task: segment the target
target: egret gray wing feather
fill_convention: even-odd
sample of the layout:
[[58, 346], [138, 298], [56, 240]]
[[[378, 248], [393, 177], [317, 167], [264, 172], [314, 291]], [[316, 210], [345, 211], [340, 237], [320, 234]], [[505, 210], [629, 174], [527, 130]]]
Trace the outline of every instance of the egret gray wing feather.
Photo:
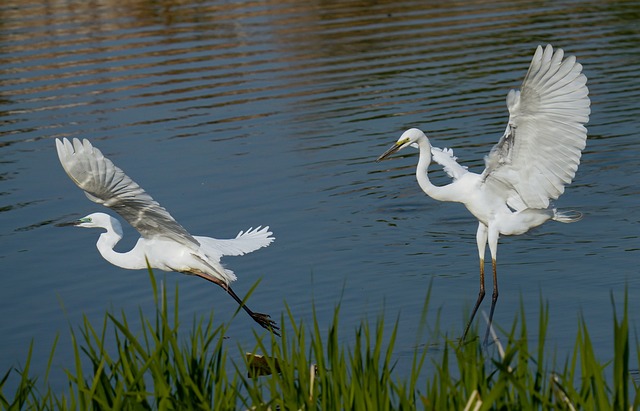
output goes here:
[[89, 199], [112, 209], [127, 221], [145, 238], [164, 238], [179, 242], [196, 250], [199, 246], [198, 241], [190, 234], [161, 206], [136, 183], [117, 167], [86, 139], [82, 141], [73, 138], [73, 144], [65, 138], [61, 141], [56, 138], [56, 145], [59, 158], [62, 165], [68, 175], [85, 193]]
[[507, 104], [510, 114], [508, 124], [504, 134], [485, 159], [486, 168], [482, 175], [483, 181], [495, 191], [503, 193], [508, 205], [517, 210], [528, 208], [547, 208], [550, 201], [559, 197], [564, 191], [564, 186], [571, 183], [579, 164], [582, 151], [586, 144], [586, 129], [584, 125], [589, 121], [590, 107], [586, 77], [582, 72], [582, 67], [572, 55], [564, 59], [564, 52], [560, 49], [555, 50], [548, 44], [545, 49], [538, 46], [520, 91], [511, 90], [507, 97]]

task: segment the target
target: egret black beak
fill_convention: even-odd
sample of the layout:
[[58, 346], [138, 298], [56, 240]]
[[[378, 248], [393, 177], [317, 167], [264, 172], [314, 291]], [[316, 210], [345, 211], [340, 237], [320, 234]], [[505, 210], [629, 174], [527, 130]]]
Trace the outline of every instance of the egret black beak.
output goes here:
[[82, 222], [79, 220], [73, 220], [75, 221], [64, 222], [55, 224], [56, 227], [75, 226], [76, 226]]
[[381, 155], [377, 158], [376, 162], [382, 161], [383, 160], [389, 156], [397, 152], [403, 146], [402, 142], [396, 142], [387, 150]]

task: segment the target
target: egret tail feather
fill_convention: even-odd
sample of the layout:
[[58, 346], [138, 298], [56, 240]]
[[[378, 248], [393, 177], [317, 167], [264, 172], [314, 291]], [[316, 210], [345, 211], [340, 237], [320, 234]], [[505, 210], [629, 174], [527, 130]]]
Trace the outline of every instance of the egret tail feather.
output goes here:
[[579, 221], [583, 218], [583, 213], [575, 210], [571, 210], [561, 211], [554, 209], [554, 213], [553, 220], [564, 223], [571, 223]]

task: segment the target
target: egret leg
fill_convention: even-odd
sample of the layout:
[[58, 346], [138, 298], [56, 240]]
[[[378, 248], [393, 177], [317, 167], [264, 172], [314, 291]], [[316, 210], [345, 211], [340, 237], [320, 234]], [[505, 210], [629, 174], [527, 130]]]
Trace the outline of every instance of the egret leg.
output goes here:
[[470, 318], [466, 326], [460, 342], [464, 342], [466, 336], [468, 332], [479, 307], [485, 296], [484, 277], [484, 260], [485, 248], [488, 237], [488, 227], [481, 223], [479, 224], [476, 236], [478, 250], [480, 262], [480, 287], [478, 297]]
[[226, 291], [247, 313], [255, 321], [261, 326], [266, 329], [272, 331], [275, 335], [280, 336], [276, 322], [272, 320], [268, 314], [257, 313], [249, 309], [249, 308], [237, 295], [231, 288], [229, 285], [218, 279], [199, 272], [192, 272], [192, 274], [199, 276], [199, 277], [218, 285]]
[[488, 234], [488, 242], [490, 251], [492, 258], [493, 282], [492, 302], [490, 311], [489, 320], [487, 328], [484, 339], [484, 344], [487, 345], [488, 338], [492, 324], [492, 321], [496, 303], [498, 299], [499, 292], [498, 292], [497, 269], [497, 248], [499, 233], [495, 230], [490, 230]]
[[460, 342], [464, 342], [465, 339], [468, 332], [479, 307], [484, 298], [485, 294], [484, 279], [484, 259], [480, 259], [480, 288], [477, 300], [476, 302], [470, 318], [466, 326], [462, 337]]
[[278, 331], [279, 329], [275, 321], [272, 320], [268, 314], [257, 313], [252, 311], [248, 307], [235, 293], [229, 285], [222, 286], [251, 317], [255, 321], [262, 327], [271, 331], [278, 336], [280, 335]]
[[498, 294], [497, 269], [497, 263], [495, 259], [492, 259], [493, 277], [493, 285], [492, 302], [490, 311], [489, 320], [487, 328], [484, 339], [484, 344], [486, 345], [488, 340], [488, 336], [489, 336], [492, 323], [492, 320], [496, 303], [498, 298]]

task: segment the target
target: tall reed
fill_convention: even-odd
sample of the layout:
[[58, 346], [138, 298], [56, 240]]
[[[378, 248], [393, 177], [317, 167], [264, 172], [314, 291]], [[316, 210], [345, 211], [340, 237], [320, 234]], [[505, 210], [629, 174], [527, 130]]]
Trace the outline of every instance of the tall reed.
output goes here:
[[[298, 321], [288, 307], [282, 319], [282, 338], [255, 334], [255, 342], [249, 347], [227, 346], [226, 325], [215, 323], [213, 314], [196, 320], [184, 336], [178, 320], [179, 301], [177, 288], [174, 300], [169, 302], [164, 288], [159, 293], [154, 277], [150, 271], [156, 316], [139, 315], [140, 330], [134, 330], [126, 315], [107, 312], [97, 328], [85, 318], [79, 329], [71, 331], [73, 362], [65, 371], [69, 389], [54, 393], [47, 382], [57, 341], [53, 345], [43, 383], [30, 373], [32, 345], [23, 367], [0, 374], [0, 407], [7, 410], [20, 409], [203, 409], [290, 409], [294, 410], [361, 409], [391, 410], [400, 409], [458, 410], [521, 409], [599, 409], [640, 410], [639, 380], [630, 377], [638, 374], [638, 368], [631, 369], [627, 296], [620, 317], [612, 298], [614, 351], [605, 363], [597, 359], [584, 319], [579, 319], [579, 329], [572, 354], [559, 362], [545, 348], [549, 314], [547, 305], [541, 302], [537, 342], [532, 346], [523, 306], [508, 331], [489, 350], [476, 339], [464, 344], [435, 335], [439, 349], [434, 351], [428, 343], [415, 347], [410, 366], [399, 372], [394, 349], [397, 337], [397, 322], [385, 335], [385, 319], [381, 316], [372, 325], [364, 321], [345, 338], [339, 335], [340, 306], [336, 308], [327, 330], [321, 330], [315, 310], [311, 325]], [[15, 388], [11, 394], [4, 393], [10, 380]], [[640, 344], [634, 340], [636, 358], [640, 357]], [[422, 317], [426, 317], [428, 297]]]

